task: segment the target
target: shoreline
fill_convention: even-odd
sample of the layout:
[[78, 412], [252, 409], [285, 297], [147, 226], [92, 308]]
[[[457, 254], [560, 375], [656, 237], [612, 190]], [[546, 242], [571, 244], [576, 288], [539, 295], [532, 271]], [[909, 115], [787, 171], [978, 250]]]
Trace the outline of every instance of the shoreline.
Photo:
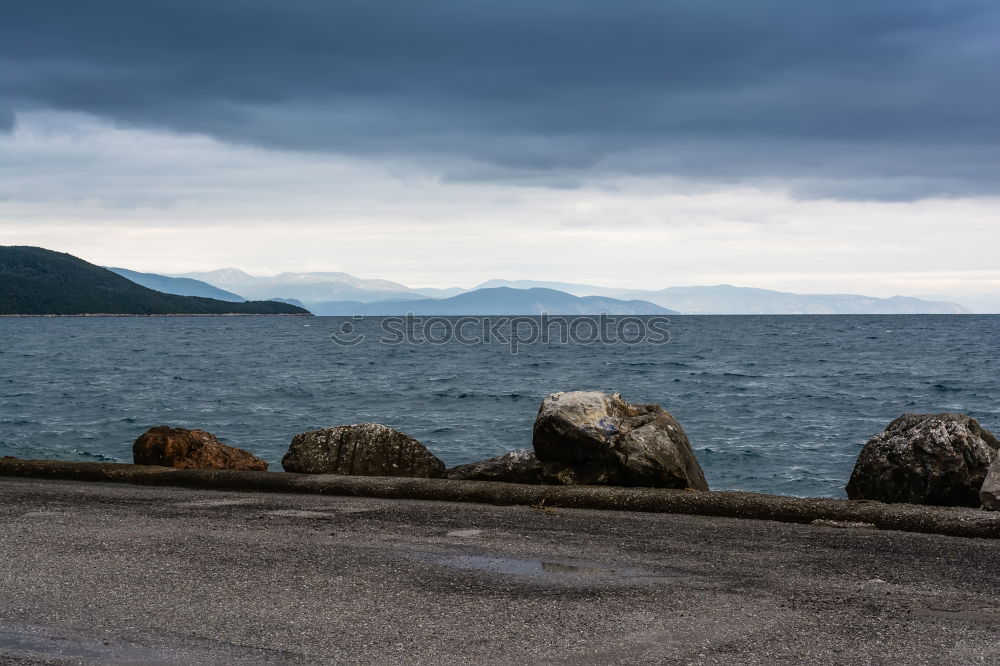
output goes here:
[[401, 500], [423, 500], [481, 504], [499, 506], [523, 505], [544, 509], [564, 508], [690, 515], [772, 521], [860, 529], [889, 530], [1000, 540], [1000, 513], [971, 508], [897, 504], [829, 498], [804, 498], [731, 491], [702, 491], [604, 486], [554, 486], [440, 479], [353, 476], [326, 474], [299, 474], [284, 472], [246, 472], [226, 470], [189, 470], [118, 463], [17, 460], [0, 460], [0, 477], [9, 477], [151, 486], [172, 486], [192, 489], [362, 497]]
[[[96, 313], [74, 314], [0, 314], [0, 318], [112, 317], [306, 317], [351, 318], [357, 316], [372, 319], [386, 317], [396, 317], [405, 315], [385, 315], [379, 314], [357, 315], [319, 315], [308, 313], [194, 313], [148, 314]], [[772, 313], [676, 313], [668, 316], [673, 317], [709, 317], [713, 318], [734, 317], [754, 318], [759, 317], [946, 317], [956, 316], [967, 317], [1000, 317], [1000, 313], [877, 313], [873, 314], [855, 313], [788, 313], [784, 314]], [[470, 315], [415, 315], [417, 316], [453, 318], [472, 317], [541, 317], [539, 314], [510, 315], [498, 314], [491, 315], [474, 314]], [[545, 313], [552, 316], [565, 317], [597, 317], [601, 314], [561, 314]], [[608, 315], [616, 316], [653, 317], [666, 315]]]
[[201, 313], [147, 314], [126, 314], [104, 313], [88, 313], [86, 314], [0, 314], [0, 318], [89, 318], [112, 317], [117, 318], [140, 317], [315, 317], [310, 313]]

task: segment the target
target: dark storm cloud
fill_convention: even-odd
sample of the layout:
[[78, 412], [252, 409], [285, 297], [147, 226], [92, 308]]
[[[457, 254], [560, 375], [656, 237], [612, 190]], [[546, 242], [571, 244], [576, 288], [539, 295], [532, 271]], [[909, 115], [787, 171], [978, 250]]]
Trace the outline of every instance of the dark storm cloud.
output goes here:
[[662, 174], [708, 182], [776, 181], [804, 196], [907, 199], [933, 195], [987, 194], [1000, 192], [1000, 92], [996, 71], [1000, 56], [1000, 5], [990, 0], [844, 0], [818, 3], [799, 0], [464, 1], [120, 0], [14, 0], [5, 4], [0, 22], [0, 129], [5, 125], [4, 108], [82, 111], [130, 125], [207, 133], [222, 139], [271, 147], [421, 158], [452, 179], [501, 179], [527, 183], [564, 184], [616, 173]]

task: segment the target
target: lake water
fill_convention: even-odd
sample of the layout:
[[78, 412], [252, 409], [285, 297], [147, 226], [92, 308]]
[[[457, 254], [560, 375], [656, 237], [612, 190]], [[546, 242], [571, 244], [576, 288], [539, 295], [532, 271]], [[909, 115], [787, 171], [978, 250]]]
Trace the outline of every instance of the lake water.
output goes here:
[[[210, 317], [136, 318], [0, 318], [0, 456], [131, 462], [131, 442], [149, 427], [162, 424], [207, 429], [228, 443], [252, 450], [280, 470], [279, 461], [295, 433], [327, 426], [368, 421], [386, 423], [418, 438], [450, 466], [530, 446], [533, 421], [543, 395], [559, 390], [592, 389], [621, 392], [628, 401], [661, 403], [684, 424], [712, 489], [735, 489], [796, 495], [840, 497], [862, 444], [902, 412], [964, 412], [1000, 432], [999, 352], [1000, 316], [811, 316], [711, 317], [681, 316], [670, 319], [668, 344], [587, 344], [553, 341], [522, 346], [515, 356], [504, 343], [380, 344], [380, 323], [375, 319]], [[348, 323], [368, 338], [349, 348], [330, 341]]]

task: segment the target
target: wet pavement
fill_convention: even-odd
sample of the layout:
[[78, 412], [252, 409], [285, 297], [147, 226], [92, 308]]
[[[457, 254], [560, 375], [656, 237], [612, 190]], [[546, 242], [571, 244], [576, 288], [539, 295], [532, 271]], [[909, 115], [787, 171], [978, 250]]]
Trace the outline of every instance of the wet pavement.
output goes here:
[[756, 664], [840, 663], [987, 664], [1000, 655], [1000, 541], [876, 530], [864, 525], [804, 525], [699, 516], [268, 493], [233, 492], [0, 478], [0, 664], [156, 663], [169, 664], [361, 663]]

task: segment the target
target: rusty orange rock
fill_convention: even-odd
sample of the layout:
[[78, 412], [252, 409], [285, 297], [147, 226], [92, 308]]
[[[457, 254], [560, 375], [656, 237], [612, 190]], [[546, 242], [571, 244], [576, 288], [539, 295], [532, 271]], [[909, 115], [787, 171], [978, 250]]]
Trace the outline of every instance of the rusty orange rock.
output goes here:
[[220, 443], [214, 435], [206, 431], [158, 426], [150, 429], [136, 440], [133, 445], [133, 463], [140, 465], [152, 465], [173, 467], [179, 469], [218, 469], [252, 471], [266, 471], [269, 464], [245, 450]]

